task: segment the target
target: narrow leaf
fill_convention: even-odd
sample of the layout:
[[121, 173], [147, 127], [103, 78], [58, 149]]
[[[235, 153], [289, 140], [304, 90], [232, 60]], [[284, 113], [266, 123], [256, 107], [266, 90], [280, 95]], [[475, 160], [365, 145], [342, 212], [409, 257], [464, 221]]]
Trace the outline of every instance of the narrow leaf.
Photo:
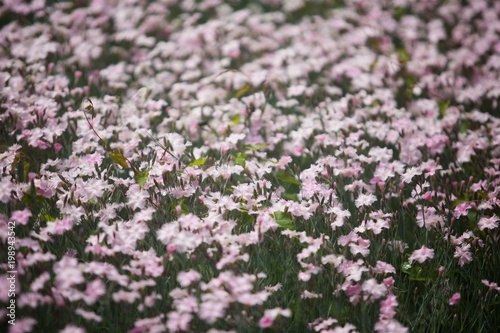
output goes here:
[[250, 150], [254, 151], [261, 150], [259, 149], [264, 148], [268, 146], [268, 144], [256, 144], [252, 145], [246, 145], [245, 148]]
[[240, 97], [248, 91], [252, 87], [248, 84], [245, 85], [245, 86], [237, 91], [235, 95], [235, 98], [239, 98]]
[[117, 149], [114, 149], [109, 155], [113, 162], [125, 168], [127, 168], [129, 167], [126, 159], [121, 151]]
[[190, 166], [204, 165], [205, 163], [208, 158], [209, 157], [204, 157], [197, 159], [192, 162], [187, 165]]
[[286, 173], [283, 172], [278, 175], [278, 179], [284, 182], [292, 184], [299, 185], [301, 184], [299, 180], [298, 180], [290, 174]]

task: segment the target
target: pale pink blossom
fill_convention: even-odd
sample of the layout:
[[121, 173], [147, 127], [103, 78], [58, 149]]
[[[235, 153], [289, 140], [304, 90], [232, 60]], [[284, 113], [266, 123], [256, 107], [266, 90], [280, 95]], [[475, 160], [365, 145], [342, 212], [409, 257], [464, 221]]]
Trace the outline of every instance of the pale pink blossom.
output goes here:
[[401, 175], [401, 178], [402, 182], [406, 183], [410, 183], [414, 177], [422, 174], [422, 171], [417, 167], [411, 167], [407, 169], [405, 173]]
[[32, 215], [31, 211], [27, 208], [21, 211], [19, 210], [13, 212], [11, 216], [11, 220], [16, 222], [22, 225], [26, 225], [28, 223], [29, 219]]
[[380, 309], [380, 315], [379, 315], [381, 319], [388, 319], [393, 318], [396, 314], [395, 308], [399, 305], [398, 304], [396, 296], [392, 294], [389, 294], [382, 302], [381, 300]]
[[405, 333], [409, 332], [408, 328], [404, 327], [404, 326], [394, 319], [381, 319], [376, 323], [374, 328], [376, 332], [385, 333]]
[[86, 333], [86, 330], [83, 328], [70, 324], [66, 325], [59, 333]]
[[259, 321], [259, 327], [264, 328], [266, 328], [271, 327], [274, 321], [278, 316], [289, 317], [291, 316], [291, 312], [290, 309], [274, 308], [275, 309], [271, 309], [265, 310], [264, 315]]
[[197, 281], [201, 278], [201, 274], [194, 270], [190, 270], [190, 271], [178, 273], [177, 278], [177, 279], [179, 283], [182, 287], [186, 287]]
[[357, 208], [364, 207], [364, 206], [368, 207], [372, 205], [377, 199], [375, 195], [371, 194], [365, 194], [361, 193], [355, 201], [355, 204]]
[[434, 257], [434, 251], [435, 250], [427, 248], [424, 244], [420, 249], [415, 250], [409, 258], [408, 260], [411, 264], [414, 261], [421, 263], [425, 262], [426, 260], [431, 259]]
[[464, 266], [464, 265], [469, 263], [473, 260], [472, 258], [472, 254], [470, 251], [471, 245], [466, 243], [465, 243], [455, 247], [454, 258], [458, 258], [458, 263], [460, 267]]
[[455, 218], [458, 218], [462, 216], [467, 216], [467, 214], [470, 208], [471, 208], [471, 204], [467, 202], [462, 203], [458, 204], [454, 211], [454, 214]]
[[37, 320], [34, 319], [29, 317], [25, 317], [23, 318], [16, 318], [15, 321], [15, 325], [10, 325], [8, 333], [25, 333], [32, 332], [33, 327], [37, 324]]
[[75, 310], [75, 313], [87, 320], [91, 320], [93, 321], [100, 322], [102, 321], [102, 317], [98, 315], [93, 312], [79, 308]]
[[489, 229], [491, 230], [494, 229], [498, 228], [500, 219], [498, 216], [494, 215], [490, 217], [481, 217], [479, 221], [478, 222], [478, 226], [480, 230]]
[[185, 331], [189, 330], [189, 323], [190, 323], [193, 316], [189, 313], [188, 313], [169, 312], [167, 316], [168, 318], [167, 322], [167, 326], [170, 332], [174, 332]]
[[364, 296], [364, 298], [372, 302], [385, 296], [387, 292], [387, 287], [382, 283], [379, 284], [376, 279], [371, 278], [363, 282], [362, 286], [361, 286]]
[[481, 282], [491, 290], [495, 290], [500, 293], [500, 286], [498, 286], [498, 284], [494, 282], [491, 282], [485, 279], [481, 280]]

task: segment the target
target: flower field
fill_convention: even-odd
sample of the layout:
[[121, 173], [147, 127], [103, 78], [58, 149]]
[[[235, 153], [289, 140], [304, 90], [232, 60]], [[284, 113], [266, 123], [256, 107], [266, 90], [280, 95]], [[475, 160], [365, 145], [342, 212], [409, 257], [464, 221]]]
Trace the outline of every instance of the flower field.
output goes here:
[[35, 1], [5, 0], [0, 5], [0, 332], [122, 333], [199, 332], [500, 332], [500, 1], [335, 0], [123, 0]]

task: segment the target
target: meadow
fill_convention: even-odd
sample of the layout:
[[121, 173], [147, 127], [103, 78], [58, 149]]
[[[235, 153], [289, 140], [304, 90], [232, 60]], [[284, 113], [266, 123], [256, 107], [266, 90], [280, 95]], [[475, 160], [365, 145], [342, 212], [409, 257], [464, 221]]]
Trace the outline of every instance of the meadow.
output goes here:
[[5, 0], [0, 5], [0, 331], [12, 333], [31, 332], [89, 333], [232, 332], [500, 332], [500, 1], [335, 0], [123, 0], [35, 1]]

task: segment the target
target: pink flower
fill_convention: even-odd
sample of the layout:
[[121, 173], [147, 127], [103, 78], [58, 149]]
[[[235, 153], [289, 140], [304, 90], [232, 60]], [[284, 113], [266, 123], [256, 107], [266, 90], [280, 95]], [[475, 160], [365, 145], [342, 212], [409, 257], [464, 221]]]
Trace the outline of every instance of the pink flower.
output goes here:
[[289, 156], [282, 156], [278, 162], [275, 167], [280, 170], [285, 170], [287, 163], [288, 165], [291, 161], [292, 163], [292, 158]]
[[372, 301], [376, 300], [385, 296], [387, 292], [387, 288], [383, 283], [379, 284], [376, 279], [372, 278], [370, 280], [364, 281], [362, 285], [362, 289], [364, 294], [364, 298]]
[[55, 143], [54, 146], [54, 150], [56, 154], [63, 148], [62, 144], [58, 143]]
[[463, 244], [460, 246], [456, 246], [455, 249], [454, 257], [459, 259], [459, 266], [461, 267], [466, 264], [470, 263], [472, 260], [472, 255], [470, 251], [469, 250], [471, 246], [470, 244]]
[[17, 319], [16, 317], [15, 324], [16, 325], [12, 325], [9, 330], [9, 333], [19, 333], [32, 332], [33, 327], [34, 327], [37, 322], [35, 319], [31, 318], [23, 318]]
[[360, 194], [356, 200], [355, 201], [355, 206], [358, 208], [365, 206], [369, 206], [373, 204], [377, 199], [375, 195], [371, 194]]
[[201, 278], [201, 274], [194, 270], [192, 270], [185, 272], [181, 272], [177, 275], [177, 279], [179, 283], [182, 287], [186, 287], [197, 281]]
[[381, 302], [380, 307], [380, 318], [383, 319], [388, 319], [393, 318], [396, 314], [395, 308], [397, 307], [398, 303], [396, 298], [393, 294], [389, 294], [386, 298], [386, 299]]
[[122, 302], [130, 303], [131, 304], [138, 300], [141, 297], [138, 291], [131, 291], [131, 292], [123, 290], [120, 290], [112, 294], [113, 301], [117, 303]]
[[423, 194], [422, 195], [422, 199], [428, 201], [428, 202], [432, 202], [432, 192], [430, 191], [428, 191]]
[[394, 278], [391, 276], [392, 277], [388, 277], [383, 280], [384, 285], [388, 288], [388, 290], [392, 289], [392, 288], [394, 284]]
[[359, 237], [357, 241], [357, 245], [356, 243], [350, 243], [349, 246], [350, 252], [354, 255], [360, 254], [365, 257], [370, 253], [369, 247], [370, 245], [370, 241]]
[[79, 308], [75, 310], [75, 313], [79, 315], [87, 320], [92, 320], [97, 322], [101, 322], [102, 321], [102, 317], [98, 315], [93, 312], [84, 310], [84, 309]]
[[455, 292], [449, 300], [449, 305], [451, 306], [457, 304], [459, 301], [461, 296], [460, 293], [457, 292], [456, 294]]
[[127, 192], [127, 197], [128, 199], [127, 204], [133, 209], [142, 209], [144, 208], [146, 204], [146, 200], [149, 196], [148, 192], [144, 190], [145, 191], [142, 190], [138, 184], [135, 184], [131, 186]]
[[394, 266], [393, 266], [390, 264], [383, 261], [377, 261], [377, 262], [376, 266], [371, 269], [373, 273], [377, 274], [381, 274], [396, 273]]
[[322, 319], [324, 318], [319, 318], [314, 321], [314, 322], [309, 324], [309, 327], [313, 327], [314, 329], [314, 331], [319, 332], [325, 330], [326, 330], [334, 324], [338, 322], [336, 319], [332, 318]]
[[47, 272], [45, 272], [40, 275], [31, 283], [30, 288], [31, 291], [36, 292], [40, 291], [44, 286], [46, 282], [50, 279], [50, 274]]
[[498, 228], [499, 224], [500, 223], [498, 223], [500, 219], [495, 215], [491, 217], [483, 217], [479, 220], [478, 225], [478, 226], [480, 230], [489, 229], [493, 229]]
[[3, 178], [0, 182], [0, 202], [7, 203], [11, 200], [11, 192], [15, 190], [16, 188], [15, 183], [11, 182], [11, 180], [7, 177], [3, 177]]
[[15, 221], [22, 225], [26, 225], [28, 223], [29, 219], [32, 215], [31, 211], [27, 208], [21, 211], [19, 210], [13, 212], [11, 218], [12, 221]]
[[202, 303], [199, 310], [198, 315], [201, 319], [210, 324], [215, 322], [220, 318], [224, 317], [225, 311], [228, 305], [222, 301], [218, 300], [217, 301], [207, 301]]
[[[419, 208], [416, 219], [416, 222], [419, 227], [425, 227], [428, 231], [434, 228], [443, 227], [444, 225], [444, 221], [443, 216], [438, 214], [436, 209], [433, 207], [423, 207], [423, 210], [419, 204], [417, 207]], [[431, 192], [426, 192], [429, 193]]]
[[381, 233], [383, 229], [389, 229], [390, 225], [390, 220], [388, 219], [376, 218], [378, 219], [371, 219], [366, 222], [366, 229], [371, 231], [374, 233], [373, 234], [377, 235]]
[[273, 319], [269, 317], [265, 316], [259, 320], [259, 327], [263, 329], [266, 328], [271, 327], [273, 323]]
[[497, 283], [488, 281], [489, 280], [484, 279], [480, 281], [491, 290], [495, 290], [500, 293], [500, 288]]
[[95, 279], [87, 284], [87, 288], [86, 286], [84, 301], [87, 303], [85, 304], [91, 305], [95, 303], [99, 297], [103, 296], [105, 294], [106, 290], [104, 282], [103, 281], [99, 279]]
[[86, 330], [77, 326], [70, 324], [66, 326], [65, 327], [63, 330], [59, 331], [59, 333], [86, 333]]
[[358, 284], [351, 285], [347, 280], [342, 286], [345, 292], [348, 297], [357, 296], [360, 294], [361, 290], [361, 286], [362, 285]]
[[409, 329], [403, 326], [397, 321], [393, 319], [382, 319], [376, 323], [374, 328], [376, 332], [385, 333], [389, 332], [392, 333], [407, 333]]
[[414, 261], [419, 261], [417, 262], [422, 263], [424, 262], [428, 259], [432, 259], [434, 256], [434, 250], [429, 248], [428, 248], [424, 245], [419, 249], [414, 251], [408, 259], [411, 264]]
[[169, 314], [168, 312], [168, 317], [167, 326], [170, 332], [172, 332], [185, 331], [189, 329], [189, 324], [193, 316], [189, 313], [185, 313], [171, 312]]
[[454, 216], [457, 218], [463, 216], [467, 216], [468, 212], [468, 211], [471, 207], [470, 203], [466, 202], [460, 204], [458, 204], [454, 211]]
[[85, 282], [83, 272], [79, 264], [77, 259], [66, 256], [64, 256], [60, 261], [54, 264], [54, 270], [56, 277], [56, 285], [59, 290], [66, 290], [73, 286], [77, 285], [81, 283]]
[[410, 183], [415, 176], [423, 174], [422, 173], [422, 172], [419, 168], [415, 167], [412, 167], [408, 169], [407, 168], [406, 173], [405, 173], [401, 175], [401, 179], [403, 183]]
[[259, 321], [259, 327], [264, 328], [266, 328], [271, 327], [275, 319], [279, 316], [290, 317], [292, 312], [288, 309], [276, 308], [272, 309], [265, 310], [264, 315]]
[[53, 228], [47, 227], [47, 228], [49, 232], [57, 235], [61, 235], [67, 231], [71, 230], [73, 228], [73, 224], [69, 217], [66, 216], [61, 219], [56, 219], [56, 221], [51, 224]]

